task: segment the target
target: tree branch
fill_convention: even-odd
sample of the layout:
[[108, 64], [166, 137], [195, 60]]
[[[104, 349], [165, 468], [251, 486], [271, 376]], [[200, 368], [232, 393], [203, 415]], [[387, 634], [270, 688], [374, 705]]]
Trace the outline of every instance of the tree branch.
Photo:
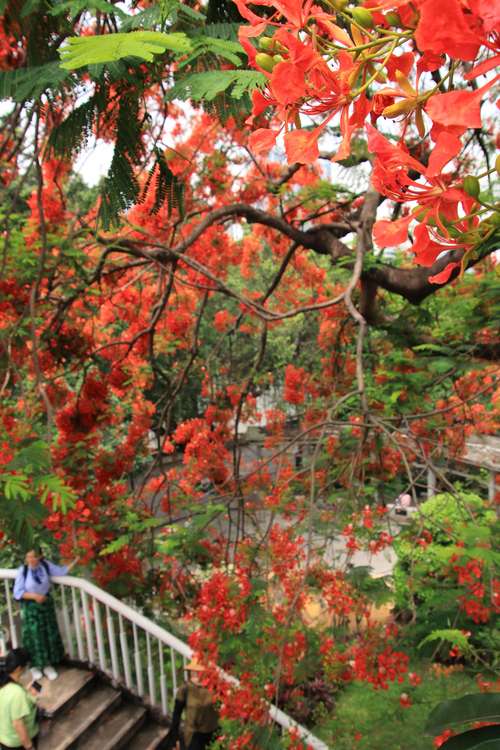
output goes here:
[[[375, 191], [368, 191], [366, 198], [366, 208], [360, 221], [331, 223], [326, 226], [322, 225], [305, 230], [300, 230], [282, 218], [247, 204], [233, 204], [213, 210], [205, 216], [195, 228], [176, 246], [169, 248], [157, 241], [141, 242], [107, 238], [100, 243], [107, 245], [112, 252], [126, 252], [125, 246], [130, 254], [134, 254], [133, 245], [146, 244], [154, 250], [147, 257], [160, 262], [171, 261], [173, 257], [182, 258], [193, 243], [197, 241], [210, 226], [237, 217], [246, 219], [248, 223], [256, 223], [270, 228], [291, 239], [295, 245], [330, 257], [333, 264], [342, 258], [351, 259], [344, 267], [354, 266], [355, 260], [353, 250], [339, 239], [360, 228], [365, 249], [372, 248], [371, 232], [380, 195]], [[463, 250], [453, 250], [445, 253], [430, 267], [401, 268], [383, 263], [374, 263], [362, 270], [359, 278], [369, 294], [362, 307], [368, 319], [373, 321], [374, 298], [378, 287], [399, 295], [416, 305], [460, 275], [460, 268], [455, 269], [446, 284], [436, 285], [428, 279], [443, 270], [450, 262], [460, 262], [463, 257]], [[468, 261], [466, 268], [470, 268], [494, 251], [496, 245], [489, 241], [483, 252], [477, 254]], [[185, 261], [194, 266], [192, 259], [185, 258]], [[205, 269], [200, 266], [198, 270], [203, 274]], [[213, 278], [212, 274], [208, 274], [208, 278]]]

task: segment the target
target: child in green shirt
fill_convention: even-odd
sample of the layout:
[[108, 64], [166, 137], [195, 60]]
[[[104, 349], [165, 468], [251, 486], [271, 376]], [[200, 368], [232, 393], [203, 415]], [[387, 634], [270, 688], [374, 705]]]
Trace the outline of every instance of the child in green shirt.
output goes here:
[[38, 733], [36, 697], [38, 692], [32, 687], [25, 689], [20, 682], [20, 678], [29, 660], [29, 656], [25, 649], [20, 648], [13, 650], [7, 654], [4, 670], [0, 680], [0, 747], [8, 749], [13, 748], [22, 748], [26, 750], [31, 750], [37, 746], [36, 740]]

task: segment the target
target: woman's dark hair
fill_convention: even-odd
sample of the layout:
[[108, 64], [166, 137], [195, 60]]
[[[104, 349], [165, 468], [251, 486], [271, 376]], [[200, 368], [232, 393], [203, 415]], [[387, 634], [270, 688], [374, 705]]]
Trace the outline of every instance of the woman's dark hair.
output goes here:
[[9, 651], [6, 656], [1, 659], [0, 666], [0, 688], [12, 681], [10, 675], [19, 667], [24, 667], [29, 663], [30, 659], [28, 651], [23, 648], [17, 648]]
[[5, 658], [4, 665], [4, 672], [8, 675], [12, 674], [18, 667], [24, 667], [30, 662], [30, 656], [28, 652], [25, 648], [15, 648], [8, 652]]
[[24, 553], [25, 555], [29, 552], [34, 551], [37, 556], [42, 558], [43, 556], [43, 551], [40, 545], [38, 544], [33, 544], [33, 545], [25, 549]]

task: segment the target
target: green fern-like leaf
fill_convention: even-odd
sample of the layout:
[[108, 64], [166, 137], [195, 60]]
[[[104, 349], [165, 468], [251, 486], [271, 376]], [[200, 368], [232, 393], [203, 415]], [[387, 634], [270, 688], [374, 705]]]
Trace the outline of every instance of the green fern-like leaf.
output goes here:
[[8, 474], [2, 477], [3, 487], [2, 492], [7, 501], [25, 501], [29, 499], [30, 493], [27, 475], [17, 473], [19, 474]]
[[246, 118], [250, 115], [252, 108], [252, 102], [250, 97], [246, 92], [240, 99], [234, 99], [229, 95], [224, 92], [216, 96], [213, 100], [203, 102], [203, 109], [214, 116], [224, 125], [230, 117], [234, 119], [237, 124], [242, 124]]
[[76, 499], [73, 492], [59, 476], [51, 473], [51, 460], [49, 446], [45, 441], [38, 439], [19, 445], [13, 458], [0, 474], [0, 526], [8, 538], [24, 548], [28, 548], [32, 545], [41, 523], [48, 513], [45, 502], [50, 492], [54, 510], [60, 510], [65, 513]]
[[177, 82], [167, 95], [168, 100], [178, 98], [186, 100], [191, 99], [195, 101], [212, 100], [222, 92], [228, 92], [233, 98], [240, 99], [244, 93], [248, 93], [266, 83], [266, 79], [264, 75], [256, 71], [242, 70], [230, 70], [228, 71], [209, 71], [190, 75]]
[[128, 17], [120, 8], [106, 0], [67, 0], [69, 1], [56, 4], [50, 11], [50, 15], [57, 16], [67, 14], [73, 19], [77, 17], [81, 13], [85, 11], [96, 10], [106, 14], [113, 14], [122, 18]]
[[139, 120], [139, 109], [137, 100], [125, 96], [121, 99], [117, 123], [117, 133], [114, 151], [110, 167], [102, 188], [101, 196], [100, 217], [105, 229], [116, 223], [119, 213], [128, 209], [137, 201], [139, 194], [139, 185], [133, 167], [139, 163], [142, 152], [141, 132], [141, 124]]
[[206, 36], [198, 36], [193, 39], [193, 53], [180, 64], [179, 69], [192, 63], [196, 59], [211, 54], [225, 59], [237, 66], [241, 65], [242, 60], [241, 58], [245, 53], [239, 42], [214, 38]]
[[[163, 204], [167, 203], [169, 217], [174, 207], [178, 209], [180, 215], [182, 216], [184, 212], [183, 207], [184, 187], [181, 181], [173, 174], [168, 165], [163, 154], [158, 150], [156, 150], [156, 163], [157, 169], [156, 173], [155, 196], [155, 200], [152, 212], [157, 213]], [[154, 167], [149, 176], [152, 176], [155, 170]]]
[[76, 501], [76, 496], [73, 490], [65, 484], [63, 480], [58, 475], [49, 475], [40, 477], [36, 483], [36, 487], [41, 493], [40, 497], [44, 505], [50, 494], [52, 501], [52, 507], [53, 511], [61, 511], [64, 515], [70, 507], [73, 507]]
[[192, 46], [189, 39], [183, 32], [178, 32], [169, 34], [155, 31], [134, 31], [129, 33], [121, 33], [82, 37], [72, 37], [68, 39], [66, 45], [61, 49], [60, 54], [62, 60], [61, 67], [70, 70], [94, 64], [110, 62], [133, 56], [151, 63], [155, 55], [162, 54], [167, 49], [179, 54], [190, 53]]
[[466, 635], [461, 630], [455, 629], [441, 629], [433, 631], [419, 643], [418, 648], [420, 648], [425, 644], [437, 641], [445, 641], [460, 649], [461, 652], [466, 653], [471, 651], [471, 646]]
[[235, 22], [233, 23], [210, 23], [205, 26], [204, 32], [207, 36], [225, 40], [237, 41], [238, 37], [238, 31], [240, 27], [240, 23]]
[[117, 552], [132, 541], [132, 535], [121, 535], [108, 544], [104, 548], [100, 550], [99, 555], [103, 556], [112, 554]]
[[183, 3], [180, 3], [177, 9], [178, 14], [190, 22], [197, 23], [205, 24], [205, 15]]
[[155, 161], [149, 172], [148, 178], [143, 189], [143, 197], [148, 193], [154, 179], [155, 199], [151, 212], [155, 215], [165, 203], [167, 203], [168, 213], [170, 217], [173, 208], [177, 207], [181, 216], [183, 215], [183, 200], [184, 186], [172, 172], [169, 167], [167, 162], [160, 150], [156, 148], [154, 151], [155, 157]]
[[68, 78], [69, 73], [62, 70], [57, 62], [53, 62], [44, 65], [18, 69], [11, 71], [4, 71], [0, 72], [0, 99], [6, 99], [10, 98], [18, 102], [32, 99], [36, 99], [48, 89], [54, 90]]
[[132, 16], [127, 17], [121, 24], [121, 30], [126, 32], [138, 29], [151, 29], [161, 22], [161, 10], [159, 6], [155, 4], [147, 8]]
[[243, 73], [250, 73], [250, 76], [237, 76], [231, 89], [230, 94], [234, 99], [240, 99], [244, 94], [248, 94], [254, 89], [264, 85], [267, 81], [264, 75], [253, 71], [240, 71]]
[[99, 108], [99, 97], [96, 95], [72, 111], [64, 121], [52, 130], [50, 135], [48, 144], [49, 150], [62, 157], [67, 158], [79, 152], [87, 143], [92, 133], [92, 128], [97, 109]]
[[32, 548], [41, 523], [48, 513], [42, 504], [32, 499], [29, 501], [21, 504], [17, 504], [14, 511], [9, 512], [4, 508], [0, 514], [0, 522], [3, 530], [7, 538], [15, 543], [20, 547], [25, 550]]
[[14, 457], [8, 464], [9, 469], [25, 471], [29, 473], [36, 472], [45, 471], [49, 469], [51, 460], [49, 448], [46, 442], [42, 440], [34, 440], [18, 448]]
[[118, 150], [117, 144], [114, 153], [108, 174], [103, 185], [99, 215], [105, 229], [109, 229], [113, 225], [115, 225], [119, 214], [130, 207], [136, 202], [139, 192], [139, 186], [132, 167], [126, 155]]

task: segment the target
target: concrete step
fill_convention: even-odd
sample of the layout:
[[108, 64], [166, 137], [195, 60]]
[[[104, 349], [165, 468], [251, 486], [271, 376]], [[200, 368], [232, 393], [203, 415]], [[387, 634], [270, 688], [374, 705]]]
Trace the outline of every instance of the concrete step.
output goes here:
[[42, 689], [39, 701], [39, 705], [44, 711], [46, 715], [52, 717], [69, 708], [81, 698], [86, 690], [88, 690], [95, 676], [92, 672], [71, 667], [62, 667], [58, 669], [59, 675], [58, 680], [51, 681], [46, 678], [41, 678]]
[[119, 750], [119, 748], [134, 748], [134, 736], [146, 719], [146, 710], [141, 706], [123, 702], [113, 713], [104, 715], [96, 726], [88, 733], [87, 738], [78, 743], [78, 750]]
[[152, 722], [147, 722], [132, 739], [129, 745], [129, 750], [157, 750], [167, 735], [169, 730], [168, 727], [164, 727]]
[[106, 685], [97, 685], [88, 695], [81, 698], [73, 708], [52, 720], [47, 733], [43, 732], [39, 745], [39, 750], [68, 750], [106, 713], [112, 710], [121, 700], [121, 693]]

